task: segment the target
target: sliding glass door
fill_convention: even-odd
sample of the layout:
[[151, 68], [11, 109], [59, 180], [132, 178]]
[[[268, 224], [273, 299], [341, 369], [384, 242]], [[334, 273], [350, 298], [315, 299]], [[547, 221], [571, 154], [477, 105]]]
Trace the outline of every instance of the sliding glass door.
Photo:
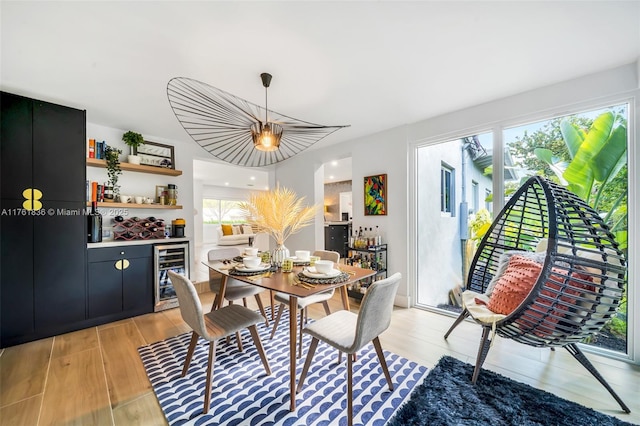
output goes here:
[[492, 206], [491, 198], [492, 188], [492, 175], [487, 168], [491, 166], [492, 137], [490, 133], [460, 138], [417, 148], [417, 202], [418, 218], [417, 229], [418, 277], [417, 304], [449, 310], [459, 310], [459, 297], [471, 254], [467, 249], [467, 245], [472, 243], [469, 227], [480, 217], [490, 219]]

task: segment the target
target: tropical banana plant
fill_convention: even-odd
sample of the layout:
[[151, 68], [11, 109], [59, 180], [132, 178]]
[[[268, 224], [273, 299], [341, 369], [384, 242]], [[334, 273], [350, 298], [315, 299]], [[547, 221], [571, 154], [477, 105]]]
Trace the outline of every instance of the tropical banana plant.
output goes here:
[[[560, 158], [548, 149], [542, 148], [535, 149], [534, 153], [539, 160], [546, 162], [562, 184], [589, 203], [597, 211], [601, 211], [602, 195], [611, 190], [610, 184], [627, 163], [627, 130], [624, 122], [617, 122], [616, 117], [613, 112], [605, 112], [595, 119], [587, 132], [576, 125], [565, 119], [560, 124], [561, 132], [571, 158], [570, 162]], [[611, 225], [614, 232], [625, 234], [619, 236], [626, 242], [626, 229], [622, 230], [621, 227], [627, 227], [620, 219], [612, 220], [621, 216], [621, 208], [626, 210], [626, 206], [620, 206], [626, 196], [626, 191], [622, 191], [604, 214], [604, 220]]]

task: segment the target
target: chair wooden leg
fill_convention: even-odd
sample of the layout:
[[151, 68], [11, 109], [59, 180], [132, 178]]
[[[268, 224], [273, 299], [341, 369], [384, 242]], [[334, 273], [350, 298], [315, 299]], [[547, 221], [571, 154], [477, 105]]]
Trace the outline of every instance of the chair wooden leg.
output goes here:
[[329, 316], [331, 313], [330, 308], [328, 302], [326, 300], [322, 302], [323, 306], [324, 307], [326, 316]]
[[243, 303], [243, 305], [246, 309], [248, 307], [246, 298], [244, 298], [242, 299]]
[[248, 327], [258, 352], [261, 359], [267, 375], [271, 375], [270, 367], [262, 344], [256, 327], [255, 325]]
[[304, 366], [299, 379], [297, 388], [295, 393], [299, 393], [303, 386], [310, 365], [313, 357], [315, 353], [319, 340], [314, 337], [311, 342], [307, 355]]
[[389, 386], [389, 390], [393, 390], [394, 388], [393, 384], [383, 352], [379, 339], [379, 337], [375, 337], [372, 342], [374, 346], [380, 363]]
[[347, 354], [347, 414], [348, 426], [353, 426], [353, 382], [352, 384], [353, 376], [353, 358], [351, 354]]
[[483, 326], [483, 331], [479, 348], [475, 367], [472, 378], [472, 383], [475, 384], [479, 375], [482, 366], [490, 348], [490, 341], [489, 337], [491, 330], [491, 326]]
[[278, 309], [278, 313], [276, 317], [272, 331], [270, 337], [272, 340], [275, 334], [282, 315], [284, 309], [284, 305], [282, 304], [280, 304]]
[[342, 352], [338, 350], [338, 364], [342, 363], [341, 362], [342, 356]]
[[627, 413], [630, 413], [630, 409], [628, 407], [611, 387], [605, 379], [600, 374], [575, 343], [570, 344], [565, 346], [565, 349], [588, 370], [609, 392], [612, 396], [619, 404], [622, 409]]
[[255, 297], [257, 304], [262, 315], [265, 319], [266, 328], [270, 326], [268, 318], [266, 312], [265, 312], [263, 304], [259, 294], [256, 294]]
[[205, 391], [204, 400], [204, 407], [203, 412], [204, 414], [208, 413], [210, 402], [212, 382], [213, 365], [215, 361], [216, 345], [216, 341], [211, 341], [209, 349], [208, 362], [206, 377]]
[[186, 356], [185, 362], [182, 373], [183, 378], [186, 374], [190, 365], [195, 348], [199, 337], [195, 330], [192, 334], [190, 342], [188, 348]]
[[237, 330], [236, 335], [238, 350], [241, 352], [243, 352], [243, 346], [241, 336], [239, 330], [238, 332]]
[[302, 350], [303, 333], [302, 333], [304, 322], [304, 317], [305, 309], [301, 309], [303, 310], [300, 310], [300, 316], [299, 333], [298, 352], [297, 359], [301, 358]]
[[465, 309], [464, 309], [446, 333], [445, 332], [444, 339], [446, 340], [452, 331], [466, 318], [471, 314]]

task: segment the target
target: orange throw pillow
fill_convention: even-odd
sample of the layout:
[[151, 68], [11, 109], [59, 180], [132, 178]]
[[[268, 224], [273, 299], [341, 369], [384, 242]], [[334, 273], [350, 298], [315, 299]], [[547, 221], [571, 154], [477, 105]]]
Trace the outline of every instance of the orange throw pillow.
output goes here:
[[[541, 319], [546, 316], [543, 322], [528, 319], [526, 314], [517, 321], [526, 327], [535, 328], [534, 333], [539, 336], [544, 338], [551, 335], [556, 329], [561, 318], [565, 317], [569, 310], [569, 306], [561, 303], [557, 303], [553, 307], [553, 301], [558, 297], [557, 293], [561, 290], [568, 273], [566, 269], [553, 267], [551, 273], [540, 294], [549, 298], [539, 297], [535, 300], [536, 305], [531, 306], [526, 313], [534, 318]], [[568, 280], [567, 287], [559, 297], [559, 300], [570, 305], [577, 305], [579, 299], [570, 296], [579, 296], [583, 293], [580, 289], [584, 290], [595, 291], [595, 287], [584, 283], [572, 280], [571, 278], [592, 282], [591, 276], [577, 272], [572, 272]]]
[[510, 259], [506, 270], [498, 280], [490, 296], [487, 308], [493, 312], [501, 314], [508, 315], [516, 309], [529, 294], [541, 272], [542, 265], [532, 260], [519, 255], [513, 255]]
[[233, 235], [233, 230], [232, 225], [221, 225], [223, 236], [232, 235]]

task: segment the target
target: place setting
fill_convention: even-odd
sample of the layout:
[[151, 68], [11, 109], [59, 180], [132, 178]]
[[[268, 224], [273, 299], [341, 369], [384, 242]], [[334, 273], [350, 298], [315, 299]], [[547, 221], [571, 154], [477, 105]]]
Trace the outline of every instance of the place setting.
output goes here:
[[334, 262], [326, 260], [316, 260], [312, 266], [305, 267], [302, 271], [297, 274], [298, 279], [302, 282], [312, 284], [329, 284], [340, 283], [349, 280], [349, 274], [340, 270], [335, 268]]
[[[229, 275], [245, 276], [263, 275], [266, 272], [273, 272], [271, 263], [263, 262], [262, 258], [257, 256], [257, 249], [253, 249], [256, 250], [255, 255], [243, 256], [241, 263], [236, 263], [234, 267], [229, 270]], [[247, 253], [246, 249], [244, 253]]]

